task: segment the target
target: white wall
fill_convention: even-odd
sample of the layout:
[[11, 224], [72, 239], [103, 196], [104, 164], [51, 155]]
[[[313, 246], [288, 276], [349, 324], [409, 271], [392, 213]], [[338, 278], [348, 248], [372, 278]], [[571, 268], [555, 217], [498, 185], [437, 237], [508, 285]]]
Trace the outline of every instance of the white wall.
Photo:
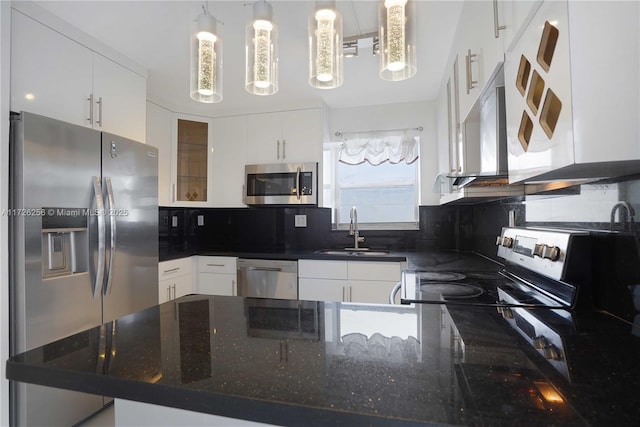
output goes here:
[[[11, 3], [7, 1], [0, 1], [0, 132], [0, 212], [4, 212], [8, 207], [8, 151], [9, 135], [10, 75], [10, 23]], [[8, 382], [5, 378], [5, 364], [9, 354], [9, 345], [8, 262], [8, 219], [6, 215], [0, 215], [0, 426], [9, 426], [9, 391]]]
[[421, 139], [420, 156], [421, 188], [420, 205], [439, 205], [439, 196], [431, 191], [438, 168], [436, 106], [436, 102], [417, 102], [415, 103], [389, 104], [376, 106], [332, 109], [329, 111], [330, 131], [330, 140], [340, 140], [335, 136], [335, 132], [366, 131], [423, 127], [423, 131], [419, 133]]

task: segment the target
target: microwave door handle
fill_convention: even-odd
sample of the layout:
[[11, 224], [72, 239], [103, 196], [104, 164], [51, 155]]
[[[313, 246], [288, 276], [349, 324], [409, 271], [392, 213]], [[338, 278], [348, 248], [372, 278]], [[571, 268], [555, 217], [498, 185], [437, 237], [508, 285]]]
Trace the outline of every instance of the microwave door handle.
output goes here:
[[299, 201], [301, 198], [301, 183], [300, 179], [301, 175], [301, 168], [299, 167], [297, 168], [296, 177], [296, 196]]
[[105, 267], [105, 241], [104, 206], [100, 178], [94, 175], [93, 180], [93, 186], [96, 202], [96, 206], [98, 210], [98, 215], [96, 215], [98, 224], [98, 254], [95, 279], [94, 283], [93, 294], [94, 299], [98, 298], [102, 289]]
[[116, 219], [114, 215], [115, 206], [114, 205], [114, 200], [111, 177], [105, 177], [105, 182], [107, 189], [109, 208], [110, 213], [109, 217], [110, 225], [110, 250], [109, 265], [107, 273], [107, 280], [105, 292], [105, 295], [109, 295], [111, 291], [115, 251], [116, 249]]

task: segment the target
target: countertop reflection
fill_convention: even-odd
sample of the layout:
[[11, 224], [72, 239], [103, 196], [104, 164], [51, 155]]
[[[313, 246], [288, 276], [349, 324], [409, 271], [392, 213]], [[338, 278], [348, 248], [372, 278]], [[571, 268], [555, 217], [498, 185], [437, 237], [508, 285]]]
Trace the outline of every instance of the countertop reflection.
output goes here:
[[[640, 390], [640, 373], [636, 365], [640, 355], [640, 341], [625, 324], [596, 313], [588, 319], [595, 327], [592, 333], [604, 332], [617, 347], [599, 352], [599, 359], [624, 347], [625, 353], [608, 362], [592, 365], [587, 379], [580, 364], [573, 364], [576, 375], [569, 381], [557, 373], [490, 308], [449, 308], [443, 305], [422, 305], [400, 306], [190, 295], [122, 318], [115, 321], [11, 358], [7, 364], [7, 376], [11, 379], [255, 421], [284, 425], [446, 424], [469, 425], [583, 425], [596, 424], [635, 425], [640, 416], [637, 394]], [[577, 340], [570, 357], [593, 361], [594, 349], [586, 336], [583, 348]]]

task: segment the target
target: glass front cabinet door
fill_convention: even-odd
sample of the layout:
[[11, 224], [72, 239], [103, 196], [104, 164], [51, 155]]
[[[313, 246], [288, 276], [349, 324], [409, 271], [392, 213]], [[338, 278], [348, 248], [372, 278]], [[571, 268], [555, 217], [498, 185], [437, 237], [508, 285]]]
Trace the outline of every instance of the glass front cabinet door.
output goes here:
[[172, 167], [172, 201], [175, 206], [207, 206], [211, 204], [212, 196], [211, 179], [212, 163], [212, 149], [213, 120], [203, 117], [175, 114], [173, 122]]

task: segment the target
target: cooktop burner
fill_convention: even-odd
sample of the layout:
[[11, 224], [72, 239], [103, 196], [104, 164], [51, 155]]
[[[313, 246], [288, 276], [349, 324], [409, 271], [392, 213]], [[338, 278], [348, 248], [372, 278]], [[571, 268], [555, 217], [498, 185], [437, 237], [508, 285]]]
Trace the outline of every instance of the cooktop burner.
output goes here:
[[465, 283], [449, 282], [425, 282], [421, 281], [420, 289], [423, 294], [430, 294], [439, 295], [445, 299], [454, 298], [471, 298], [479, 296], [484, 293], [483, 289], [477, 286]]
[[[403, 271], [400, 288], [401, 302], [405, 304], [420, 303], [491, 306], [500, 308], [507, 307], [544, 308], [554, 310], [575, 309], [578, 303], [578, 288], [583, 287], [589, 289], [590, 277], [583, 266], [590, 261], [589, 233], [567, 230], [527, 228], [512, 228], [504, 227], [501, 234], [496, 241], [498, 248], [497, 257], [504, 259], [504, 264], [497, 262], [494, 269], [488, 267], [472, 269], [476, 264], [469, 263], [467, 270], [463, 264], [456, 264], [456, 268], [451, 268], [447, 271]], [[499, 294], [500, 289], [511, 296], [506, 302]], [[580, 300], [588, 302], [588, 295]], [[446, 282], [450, 282], [455, 285], [447, 287]]]
[[457, 281], [462, 280], [466, 278], [466, 274], [459, 273], [453, 272], [427, 271], [422, 271], [424, 272], [420, 272], [420, 280], [441, 281], [445, 282], [452, 281]]

